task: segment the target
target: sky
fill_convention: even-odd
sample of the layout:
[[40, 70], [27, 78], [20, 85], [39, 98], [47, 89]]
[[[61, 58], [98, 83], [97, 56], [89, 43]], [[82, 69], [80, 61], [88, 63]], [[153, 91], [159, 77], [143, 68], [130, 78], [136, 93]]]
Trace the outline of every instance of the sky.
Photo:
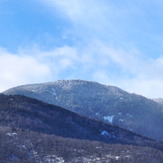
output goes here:
[[139, 94], [151, 98], [163, 98], [163, 6], [163, 0], [137, 0], [133, 1], [129, 0], [54, 0], [0, 0], [0, 83], [0, 92], [15, 86], [34, 83], [50, 82], [65, 79], [77, 79], [95, 81], [104, 84], [116, 86], [129, 92]]

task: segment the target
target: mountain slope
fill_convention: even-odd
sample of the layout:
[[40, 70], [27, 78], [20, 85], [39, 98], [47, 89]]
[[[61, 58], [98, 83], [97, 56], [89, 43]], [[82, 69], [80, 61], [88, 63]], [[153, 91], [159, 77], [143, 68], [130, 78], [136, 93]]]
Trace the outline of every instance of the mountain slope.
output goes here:
[[104, 121], [104, 122], [113, 124], [150, 138], [152, 138], [159, 141], [163, 141], [163, 135], [161, 134], [163, 130], [163, 113], [162, 106], [153, 101], [141, 96], [135, 94], [131, 94], [124, 91], [116, 87], [102, 85], [98, 83], [79, 80], [65, 80], [52, 83], [37, 84], [21, 86], [8, 90], [3, 93], [8, 94], [16, 94], [23, 95], [41, 100], [48, 103], [54, 104], [60, 106], [84, 116]]
[[[42, 163], [40, 162], [49, 163], [59, 163], [63, 162], [67, 163], [94, 162], [114, 162], [137, 163], [142, 161], [148, 163], [162, 162], [163, 158], [163, 144], [146, 138], [120, 128], [103, 123], [99, 121], [93, 120], [83, 117], [59, 107], [44, 103], [40, 101], [22, 96], [10, 96], [0, 95], [0, 141], [1, 139], [0, 148], [0, 159], [2, 163], [6, 163], [10, 162], [17, 163]], [[95, 142], [91, 140], [95, 140], [102, 141], [100, 142]], [[101, 142], [105, 142], [109, 144], [100, 143]]]
[[81, 139], [93, 140], [105, 142], [110, 143], [114, 143], [129, 144], [147, 146], [153, 147], [153, 145], [156, 145], [155, 141], [148, 139], [118, 127], [103, 123], [103, 122], [91, 119], [86, 118], [64, 109], [57, 106], [52, 105], [44, 103], [40, 101], [22, 96], [16, 95], [12, 96], [0, 95], [0, 118], [1, 126], [5, 126], [15, 128], [28, 129], [32, 131], [60, 136], [65, 137]]

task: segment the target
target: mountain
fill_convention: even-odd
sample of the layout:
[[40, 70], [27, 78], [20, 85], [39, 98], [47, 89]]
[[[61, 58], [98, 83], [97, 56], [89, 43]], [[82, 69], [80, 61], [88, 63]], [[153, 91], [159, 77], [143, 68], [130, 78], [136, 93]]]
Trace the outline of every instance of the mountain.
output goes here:
[[163, 105], [163, 98], [157, 98], [152, 100], [154, 100], [154, 101], [162, 105]]
[[103, 123], [104, 122], [86, 118], [59, 107], [44, 103], [35, 99], [17, 95], [11, 96], [1, 95], [0, 96], [0, 141], [1, 139], [0, 148], [0, 157], [1, 163], [6, 163], [10, 162], [15, 163], [66, 163], [70, 163], [91, 162], [89, 163], [98, 162], [114, 162], [137, 163], [142, 161], [148, 163], [163, 162], [163, 144], [141, 136], [115, 126]]
[[30, 98], [24, 96], [14, 95], [12, 96], [0, 95], [0, 118], [1, 126], [5, 126], [9, 127], [14, 128], [28, 129], [32, 131], [60, 136], [68, 138], [85, 139], [89, 140], [100, 141], [110, 143], [116, 143], [148, 146], [148, 141], [150, 147], [153, 147], [152, 143], [153, 141], [131, 132], [124, 129], [95, 120], [84, 117], [76, 114], [60, 107], [49, 104]]
[[154, 101], [138, 95], [129, 93], [118, 88], [113, 86], [108, 86], [100, 84], [99, 83], [80, 80], [62, 80], [57, 82], [38, 84], [34, 84], [21, 86], [10, 89], [3, 93], [7, 95], [12, 95], [16, 94], [31, 97], [52, 104], [57, 105], [79, 114], [90, 118], [97, 119], [109, 124], [116, 125], [120, 127], [134, 132], [153, 139], [163, 142], [163, 137], [162, 133], [163, 129], [163, 107]]

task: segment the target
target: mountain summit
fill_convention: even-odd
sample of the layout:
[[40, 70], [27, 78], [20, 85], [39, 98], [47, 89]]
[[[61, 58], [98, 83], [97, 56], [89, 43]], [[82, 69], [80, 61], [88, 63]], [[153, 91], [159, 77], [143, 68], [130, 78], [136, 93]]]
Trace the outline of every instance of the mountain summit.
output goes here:
[[163, 137], [162, 133], [163, 129], [162, 122], [163, 124], [163, 115], [162, 106], [152, 100], [146, 98], [138, 95], [129, 93], [118, 88], [117, 87], [104, 85], [94, 82], [79, 80], [62, 80], [54, 82], [39, 84], [34, 84], [21, 86], [10, 89], [4, 92], [4, 94], [9, 95], [22, 95], [34, 98], [48, 103], [57, 105], [79, 114], [87, 117], [97, 119], [113, 125], [116, 125], [142, 135], [159, 141], [163, 141]]

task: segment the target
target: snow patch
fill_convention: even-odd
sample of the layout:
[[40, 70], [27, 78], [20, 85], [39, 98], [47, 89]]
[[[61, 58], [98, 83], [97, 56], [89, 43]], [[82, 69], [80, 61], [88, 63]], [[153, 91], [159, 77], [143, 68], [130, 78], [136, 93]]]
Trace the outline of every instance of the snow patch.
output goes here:
[[95, 115], [99, 116], [100, 115], [99, 112], [96, 112]]
[[45, 163], [64, 163], [65, 162], [63, 158], [61, 157], [59, 157], [55, 155], [49, 155], [45, 157], [44, 160]]
[[35, 92], [37, 93], [38, 92], [37, 89], [33, 89], [30, 91]]
[[52, 89], [52, 93], [55, 97], [57, 95], [56, 92], [56, 91], [53, 87]]
[[121, 156], [117, 156], [107, 155], [107, 157], [111, 159], [118, 160], [122, 157]]
[[109, 136], [109, 133], [107, 131], [103, 131], [102, 130], [101, 135], [105, 136]]
[[114, 139], [115, 137], [115, 135], [113, 135], [108, 132], [104, 130], [104, 131], [101, 132], [101, 135], [109, 139]]
[[132, 117], [133, 117], [131, 114], [127, 113], [127, 116]]
[[104, 120], [109, 122], [112, 123], [113, 121], [114, 116], [104, 116], [103, 118]]
[[120, 156], [115, 156], [115, 160], [119, 160], [120, 158]]
[[101, 149], [103, 147], [96, 147], [96, 149]]
[[127, 156], [124, 156], [124, 158], [133, 158], [129, 155], [125, 155]]
[[26, 149], [28, 148], [24, 145], [20, 146], [21, 149]]
[[17, 133], [13, 132], [15, 133], [7, 133], [6, 136], [11, 136], [12, 137], [17, 135]]

